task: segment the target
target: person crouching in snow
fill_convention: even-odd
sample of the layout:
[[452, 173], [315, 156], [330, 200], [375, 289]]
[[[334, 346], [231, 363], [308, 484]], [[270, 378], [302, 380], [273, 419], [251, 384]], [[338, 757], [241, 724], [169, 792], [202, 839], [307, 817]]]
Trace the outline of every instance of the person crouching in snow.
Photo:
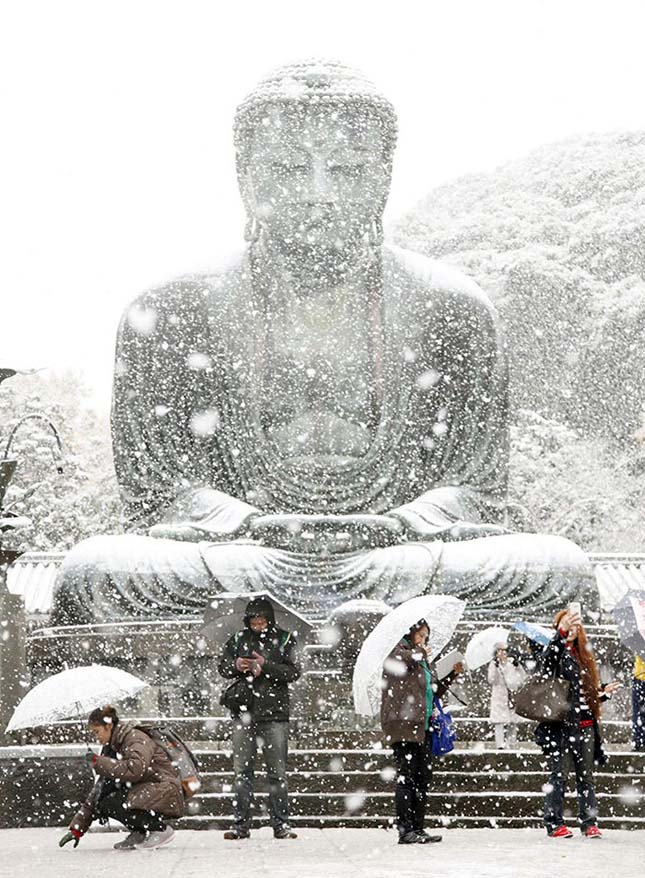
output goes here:
[[184, 796], [179, 775], [165, 750], [145, 732], [132, 724], [120, 721], [114, 708], [107, 706], [93, 711], [88, 718], [89, 730], [103, 747], [101, 755], [88, 752], [87, 760], [99, 778], [92, 792], [72, 820], [68, 831], [58, 844], [62, 847], [72, 840], [77, 847], [80, 839], [89, 829], [94, 819], [105, 822], [107, 818], [114, 818], [131, 831], [127, 837], [113, 846], [116, 850], [153, 849], [166, 844], [172, 840], [175, 831], [165, 822], [164, 817], [181, 817], [184, 813]]
[[525, 677], [523, 670], [508, 658], [507, 648], [503, 642], [495, 645], [495, 656], [488, 666], [488, 681], [491, 685], [491, 693], [489, 719], [494, 726], [495, 744], [498, 749], [506, 749], [507, 745], [514, 746], [517, 740], [517, 724], [520, 719], [514, 712], [512, 706], [512, 693], [521, 685]]

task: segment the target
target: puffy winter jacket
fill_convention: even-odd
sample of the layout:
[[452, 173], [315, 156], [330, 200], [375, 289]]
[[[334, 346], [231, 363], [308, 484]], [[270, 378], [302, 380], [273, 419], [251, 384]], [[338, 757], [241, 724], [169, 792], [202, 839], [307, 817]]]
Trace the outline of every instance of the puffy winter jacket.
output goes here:
[[[110, 778], [129, 785], [127, 804], [133, 808], [156, 811], [168, 817], [181, 817], [184, 813], [184, 797], [179, 776], [166, 751], [147, 734], [130, 723], [119, 721], [112, 732], [109, 747], [118, 754], [116, 759], [102, 754], [95, 759], [94, 769], [100, 778]], [[85, 834], [94, 819], [93, 795], [90, 795], [73, 818], [70, 826]]]

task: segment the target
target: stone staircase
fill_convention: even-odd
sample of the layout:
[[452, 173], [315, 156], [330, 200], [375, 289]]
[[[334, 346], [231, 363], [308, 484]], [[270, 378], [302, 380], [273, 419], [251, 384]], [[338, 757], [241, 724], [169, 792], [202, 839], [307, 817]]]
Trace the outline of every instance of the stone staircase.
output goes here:
[[[290, 797], [294, 825], [320, 827], [345, 826], [389, 826], [393, 823], [395, 774], [391, 752], [385, 748], [375, 720], [359, 719], [353, 714], [348, 666], [351, 659], [321, 637], [305, 648], [304, 677], [294, 688], [289, 768]], [[52, 659], [80, 658], [78, 664], [118, 656], [117, 643], [124, 644], [124, 663], [152, 683], [145, 702], [124, 706], [123, 714], [129, 719], [150, 720], [163, 716], [193, 747], [203, 770], [203, 787], [191, 801], [181, 828], [219, 829], [229, 826], [232, 818], [232, 759], [228, 749], [230, 721], [219, 708], [216, 657], [204, 651], [195, 657], [196, 632], [188, 625], [158, 625], [120, 632], [102, 629], [65, 632], [65, 641], [34, 635], [29, 650], [34, 671], [48, 669]], [[532, 742], [532, 723], [519, 725], [519, 750], [499, 751], [492, 749], [492, 728], [486, 717], [489, 691], [484, 668], [468, 677], [456, 691], [470, 706], [454, 712], [459, 748], [437, 762], [427, 808], [429, 825], [467, 827], [539, 827], [547, 770], [542, 754]], [[0, 748], [0, 826], [64, 825], [92, 782], [84, 757], [86, 733], [82, 724], [70, 722], [21, 736], [21, 745]], [[631, 753], [628, 690], [607, 709], [603, 735], [612, 759], [596, 776], [601, 821], [606, 828], [645, 828], [645, 753]], [[595, 649], [604, 665], [603, 679], [626, 673], [629, 663], [611, 628], [599, 625], [594, 632]], [[267, 784], [260, 769], [256, 778], [255, 819], [258, 825], [267, 822]], [[163, 685], [184, 709], [175, 713], [150, 698], [150, 692], [163, 694]], [[190, 690], [200, 681], [207, 701], [191, 712]], [[462, 624], [454, 639], [462, 650], [478, 623]], [[575, 797], [568, 798], [568, 811], [576, 813]]]
[[[493, 826], [519, 827], [540, 826], [544, 793], [542, 788], [547, 779], [546, 764], [539, 750], [495, 751], [475, 745], [455, 751], [437, 762], [428, 802], [428, 824], [434, 826], [484, 827]], [[291, 752], [289, 773], [291, 805], [294, 826], [388, 826], [392, 824], [395, 772], [390, 751], [377, 746], [372, 748], [295, 749]], [[597, 783], [601, 822], [607, 828], [645, 828], [645, 755], [615, 750], [607, 767], [598, 771]], [[231, 823], [231, 792], [233, 780], [231, 758], [227, 751], [197, 749], [203, 769], [203, 789], [190, 803], [189, 814], [180, 823], [188, 828], [224, 828]], [[256, 816], [259, 823], [266, 822], [267, 792], [266, 781], [260, 771], [256, 780]], [[575, 813], [575, 797], [569, 797], [568, 813]]]
[[[334, 730], [327, 733], [309, 731], [293, 736], [289, 761], [290, 799], [294, 825], [320, 827], [347, 826], [390, 826], [393, 821], [395, 772], [391, 753], [373, 733]], [[478, 742], [464, 742], [452, 753], [437, 761], [428, 802], [428, 824], [432, 826], [479, 827], [528, 827], [541, 825], [543, 786], [547, 780], [547, 767], [541, 752], [530, 744], [511, 751], [497, 751]], [[0, 749], [0, 826], [63, 825], [72, 814], [80, 794], [88, 790], [92, 780], [83, 758], [84, 745], [41, 745]], [[645, 753], [634, 753], [615, 744], [610, 750], [610, 763], [596, 774], [601, 823], [607, 828], [645, 828]], [[232, 823], [232, 757], [223, 739], [192, 743], [202, 769], [202, 789], [189, 803], [187, 816], [179, 822], [180, 827], [195, 829], [223, 829]], [[256, 779], [255, 818], [257, 825], [267, 823], [267, 786], [260, 761]], [[575, 796], [569, 795], [568, 814], [576, 814]]]

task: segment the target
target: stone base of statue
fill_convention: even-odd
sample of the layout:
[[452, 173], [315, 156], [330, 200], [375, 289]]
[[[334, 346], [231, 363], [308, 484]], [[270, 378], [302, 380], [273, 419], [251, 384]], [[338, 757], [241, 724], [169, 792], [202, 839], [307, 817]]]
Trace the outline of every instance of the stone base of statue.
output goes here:
[[[121, 706], [127, 715], [171, 718], [192, 739], [226, 739], [229, 733], [230, 716], [219, 704], [219, 695], [225, 683], [216, 670], [222, 647], [202, 637], [202, 621], [180, 621], [172, 622], [146, 622], [39, 629], [27, 639], [27, 657], [33, 684], [67, 666], [97, 663], [121, 667], [142, 678], [151, 685]], [[333, 617], [330, 622], [317, 626], [309, 643], [301, 648], [303, 676], [292, 688], [292, 718], [299, 729], [355, 730], [378, 729], [378, 721], [354, 715], [351, 689], [352, 659], [360, 645], [355, 638], [357, 629], [350, 613]], [[469, 673], [454, 687], [457, 698], [448, 697], [460, 725], [468, 728], [469, 740], [490, 740], [493, 731], [487, 720], [490, 691], [485, 668]], [[593, 642], [603, 680], [622, 679], [633, 658], [618, 639], [614, 625], [588, 625], [587, 629]], [[604, 707], [605, 727], [612, 740], [620, 741], [629, 738], [630, 693], [627, 685]], [[19, 739], [27, 742], [84, 740], [84, 724], [72, 721], [20, 734]], [[470, 637], [489, 622], [461, 622], [449, 647], [464, 651]], [[360, 623], [364, 635], [379, 621], [379, 606], [373, 605], [361, 608]], [[528, 654], [528, 641], [514, 634], [513, 649]], [[530, 738], [531, 723], [523, 723], [523, 738]], [[350, 618], [349, 638], [345, 626]], [[369, 613], [373, 622], [365, 624]]]

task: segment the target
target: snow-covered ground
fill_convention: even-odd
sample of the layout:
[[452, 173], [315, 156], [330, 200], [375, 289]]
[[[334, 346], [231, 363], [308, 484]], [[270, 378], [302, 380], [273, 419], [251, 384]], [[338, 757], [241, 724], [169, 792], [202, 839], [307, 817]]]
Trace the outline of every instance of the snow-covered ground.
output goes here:
[[417, 878], [421, 875], [439, 874], [444, 878], [542, 878], [548, 875], [583, 875], [587, 878], [606, 878], [608, 873], [623, 878], [642, 876], [645, 850], [645, 834], [637, 831], [607, 831], [603, 840], [584, 840], [577, 831], [570, 840], [551, 840], [540, 830], [446, 830], [442, 844], [425, 846], [398, 846], [394, 830], [301, 829], [296, 841], [275, 841], [268, 828], [254, 832], [250, 841], [226, 843], [220, 831], [181, 831], [167, 848], [148, 852], [114, 852], [111, 845], [122, 836], [103, 832], [88, 835], [76, 849], [57, 847], [63, 829], [12, 829], [0, 831], [0, 875], [15, 878], [71, 878], [95, 874], [130, 875], [145, 878], [172, 878], [176, 876], [242, 878], [350, 878]]

